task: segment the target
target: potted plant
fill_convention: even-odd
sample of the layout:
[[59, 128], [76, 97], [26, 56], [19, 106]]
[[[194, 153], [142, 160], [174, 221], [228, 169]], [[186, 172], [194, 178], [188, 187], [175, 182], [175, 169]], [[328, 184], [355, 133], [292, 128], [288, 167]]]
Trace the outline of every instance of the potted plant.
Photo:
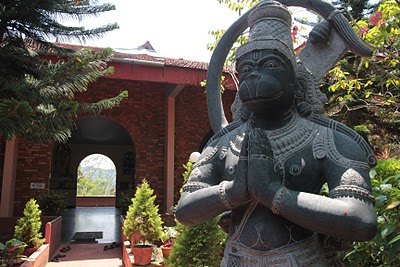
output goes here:
[[164, 258], [168, 258], [169, 255], [172, 249], [174, 243], [174, 239], [176, 236], [177, 231], [176, 233], [175, 227], [171, 227], [165, 226], [164, 229], [164, 233], [162, 239], [163, 243], [161, 246], [162, 253]]
[[28, 256], [38, 249], [46, 240], [42, 237], [42, 233], [40, 231], [42, 223], [41, 222], [41, 211], [38, 204], [37, 204], [35, 199], [30, 199], [26, 204], [23, 212], [24, 216], [18, 219], [17, 223], [15, 227], [14, 238], [21, 241], [26, 244], [25, 252], [23, 254]]
[[130, 205], [123, 226], [123, 232], [125, 236], [131, 240], [131, 248], [134, 258], [134, 264], [141, 265], [146, 265], [150, 263], [152, 258], [153, 246], [151, 242], [161, 239], [163, 234], [162, 221], [159, 211], [158, 205], [155, 205], [155, 201], [156, 197], [153, 189], [151, 189], [146, 179], [142, 179], [142, 184], [138, 187]]
[[26, 244], [16, 239], [12, 239], [7, 241], [4, 244], [0, 242], [0, 266], [5, 266], [5, 267], [14, 265], [15, 264], [22, 262], [26, 257], [26, 256], [22, 254], [26, 246]]

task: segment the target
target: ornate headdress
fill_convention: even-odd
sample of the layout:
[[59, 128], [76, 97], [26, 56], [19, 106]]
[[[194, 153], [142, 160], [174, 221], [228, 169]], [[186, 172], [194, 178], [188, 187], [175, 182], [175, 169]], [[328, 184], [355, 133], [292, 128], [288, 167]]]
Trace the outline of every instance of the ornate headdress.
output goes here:
[[250, 36], [248, 42], [237, 49], [236, 54], [236, 59], [252, 51], [265, 49], [278, 51], [283, 55], [288, 58], [294, 68], [296, 68], [296, 58], [294, 53], [291, 30], [292, 19], [287, 7], [278, 2], [270, 0], [264, 0], [248, 15], [248, 24], [250, 27]]

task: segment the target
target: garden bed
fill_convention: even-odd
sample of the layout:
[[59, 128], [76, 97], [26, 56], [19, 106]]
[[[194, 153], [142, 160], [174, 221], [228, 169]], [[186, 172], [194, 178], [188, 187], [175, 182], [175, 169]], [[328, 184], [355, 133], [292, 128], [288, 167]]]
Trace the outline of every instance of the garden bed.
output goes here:
[[29, 256], [27, 260], [22, 263], [21, 267], [45, 267], [47, 264], [49, 259], [50, 245], [48, 244], [43, 244], [33, 253]]
[[[42, 227], [41, 231], [46, 239], [45, 243], [41, 246], [32, 254], [28, 257], [28, 261], [24, 262], [21, 266], [26, 267], [45, 267], [51, 257], [55, 253], [61, 242], [61, 237], [62, 217], [58, 216], [41, 216], [42, 222]], [[9, 239], [13, 238], [14, 232], [14, 228], [19, 217], [0, 217], [0, 229], [2, 229], [2, 235], [0, 241], [4, 243]]]

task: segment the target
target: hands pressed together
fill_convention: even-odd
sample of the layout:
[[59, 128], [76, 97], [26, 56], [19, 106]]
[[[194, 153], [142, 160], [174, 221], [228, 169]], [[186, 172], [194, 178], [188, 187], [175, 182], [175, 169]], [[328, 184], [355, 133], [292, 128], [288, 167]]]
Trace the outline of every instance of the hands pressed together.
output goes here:
[[255, 200], [267, 207], [271, 208], [275, 195], [282, 187], [282, 178], [280, 174], [274, 171], [273, 153], [266, 135], [260, 129], [255, 129], [247, 135], [243, 141], [239, 158], [239, 161], [236, 167], [235, 175], [233, 181], [224, 181], [225, 192], [227, 199], [232, 206], [236, 207], [249, 201]]

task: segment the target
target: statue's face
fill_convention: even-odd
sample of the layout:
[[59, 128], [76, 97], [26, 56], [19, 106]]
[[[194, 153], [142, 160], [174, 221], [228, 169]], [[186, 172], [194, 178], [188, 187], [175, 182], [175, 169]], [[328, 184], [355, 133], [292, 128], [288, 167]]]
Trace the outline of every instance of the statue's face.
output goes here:
[[239, 76], [239, 96], [245, 106], [250, 110], [257, 114], [267, 114], [273, 112], [284, 112], [288, 110], [293, 103], [295, 74], [292, 67], [287, 58], [277, 52], [269, 50], [255, 50], [239, 58], [237, 64], [237, 68]]

